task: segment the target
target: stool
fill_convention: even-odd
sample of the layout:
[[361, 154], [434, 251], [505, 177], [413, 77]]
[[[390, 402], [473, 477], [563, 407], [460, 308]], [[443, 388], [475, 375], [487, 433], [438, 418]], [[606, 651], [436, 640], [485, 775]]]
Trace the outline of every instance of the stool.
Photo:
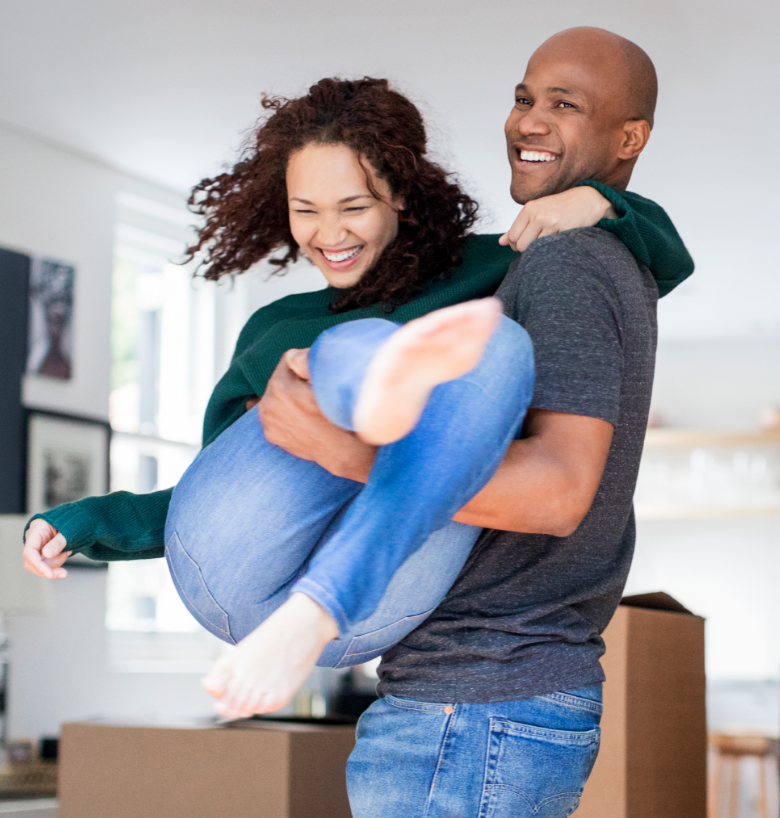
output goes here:
[[712, 757], [708, 803], [708, 818], [721, 818], [721, 806], [727, 803], [727, 818], [738, 818], [741, 764], [743, 760], [754, 760], [758, 762], [759, 784], [758, 806], [759, 818], [770, 818], [768, 802], [768, 782], [766, 770], [767, 765], [777, 753], [777, 741], [760, 735], [710, 734], [708, 742]]

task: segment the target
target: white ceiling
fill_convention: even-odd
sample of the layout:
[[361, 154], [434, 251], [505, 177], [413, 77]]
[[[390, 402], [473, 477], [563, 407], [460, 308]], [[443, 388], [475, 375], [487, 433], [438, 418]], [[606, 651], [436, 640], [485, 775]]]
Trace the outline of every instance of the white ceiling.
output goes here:
[[[774, 90], [780, 71], [780, 3], [773, 0], [515, 0], [99, 0], [0, 0], [0, 123], [44, 138], [180, 192], [234, 158], [243, 133], [259, 114], [262, 91], [296, 95], [322, 76], [388, 76], [421, 105], [440, 158], [460, 173], [468, 190], [480, 200], [492, 226], [503, 226], [517, 211], [507, 194], [508, 175], [501, 128], [530, 52], [551, 33], [575, 25], [598, 25], [630, 37], [648, 50], [659, 71], [661, 94], [656, 128], [632, 187], [665, 204], [699, 261], [700, 274], [663, 308], [681, 333], [780, 333], [780, 268], [773, 238], [780, 215], [774, 188], [780, 175], [780, 157], [774, 146], [780, 123]], [[695, 312], [683, 294], [698, 298]], [[733, 270], [741, 269], [739, 286], [734, 286]]]
[[[334, 74], [390, 76], [422, 103], [431, 121], [447, 134], [457, 129], [456, 144], [465, 147], [473, 136], [488, 150], [500, 143], [500, 127], [511, 103], [511, 94], [532, 49], [556, 30], [579, 24], [603, 25], [631, 37], [657, 52], [661, 42], [686, 49], [699, 28], [698, 9], [712, 11], [718, 0], [687, 0], [688, 11], [682, 12], [676, 0], [656, 0], [651, 10], [618, 0], [459, 0], [116, 0], [0, 0], [0, 121], [46, 137], [173, 188], [186, 189], [232, 154], [242, 133], [258, 115], [262, 90], [295, 95], [320, 77]], [[665, 47], [671, 57], [662, 68], [674, 69], [686, 63], [683, 55]]]

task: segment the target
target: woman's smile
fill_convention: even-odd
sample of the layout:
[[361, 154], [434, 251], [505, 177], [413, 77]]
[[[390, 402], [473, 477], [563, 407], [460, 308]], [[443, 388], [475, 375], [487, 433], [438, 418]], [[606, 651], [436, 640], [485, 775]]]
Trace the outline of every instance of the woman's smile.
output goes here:
[[356, 263], [360, 254], [363, 249], [363, 245], [359, 245], [341, 250], [327, 250], [323, 248], [319, 248], [326, 261], [330, 267], [336, 270], [343, 270], [348, 269]]

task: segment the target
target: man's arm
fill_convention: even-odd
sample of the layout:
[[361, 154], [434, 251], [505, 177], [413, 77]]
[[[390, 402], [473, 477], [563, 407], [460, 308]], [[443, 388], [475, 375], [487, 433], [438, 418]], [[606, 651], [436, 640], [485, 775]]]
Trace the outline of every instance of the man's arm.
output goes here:
[[[613, 428], [609, 422], [593, 418], [543, 410], [530, 410], [525, 425], [526, 438], [512, 442], [502, 463], [486, 486], [454, 517], [457, 521], [477, 526], [512, 531], [566, 536], [574, 531], [587, 513], [597, 490], [609, 451]], [[266, 436], [272, 442], [294, 455], [315, 462], [335, 475], [366, 483], [377, 449], [364, 443], [357, 436], [330, 423], [320, 411], [308, 382], [297, 377], [282, 358], [258, 407]]]
[[603, 474], [613, 434], [613, 425], [601, 419], [545, 410], [529, 410], [524, 426], [524, 439], [513, 441], [499, 467], [485, 487], [454, 517], [456, 521], [476, 526], [526, 533], [547, 534], [560, 537], [571, 536], [589, 511]]

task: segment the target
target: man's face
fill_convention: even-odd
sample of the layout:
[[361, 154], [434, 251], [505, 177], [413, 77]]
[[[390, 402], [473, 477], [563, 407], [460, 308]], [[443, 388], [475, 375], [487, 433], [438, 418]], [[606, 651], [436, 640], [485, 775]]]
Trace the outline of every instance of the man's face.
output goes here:
[[505, 124], [508, 155], [512, 172], [511, 195], [516, 202], [523, 204], [533, 199], [566, 190], [583, 179], [594, 178], [609, 184], [619, 164], [617, 155], [622, 139], [621, 121], [620, 88], [615, 89], [608, 72], [599, 63], [597, 55], [583, 54], [567, 54], [561, 49], [544, 45], [532, 56], [522, 82], [516, 87], [516, 102]]

